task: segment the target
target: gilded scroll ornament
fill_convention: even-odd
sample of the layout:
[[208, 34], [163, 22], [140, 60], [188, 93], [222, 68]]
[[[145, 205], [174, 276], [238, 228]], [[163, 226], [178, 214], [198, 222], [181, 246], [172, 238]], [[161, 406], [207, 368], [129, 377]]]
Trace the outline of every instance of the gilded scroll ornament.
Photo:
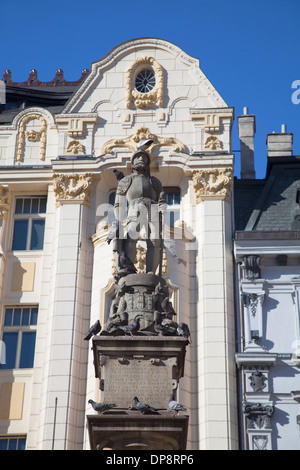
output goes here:
[[[163, 107], [164, 89], [164, 76], [163, 69], [159, 63], [152, 57], [140, 57], [136, 59], [136, 60], [127, 71], [126, 78], [126, 104], [127, 108], [131, 108], [132, 104], [141, 109], [146, 108], [152, 108], [156, 105], [158, 107]], [[146, 67], [150, 67], [154, 70], [156, 77], [156, 85], [154, 89], [146, 93], [142, 93], [134, 89], [134, 85], [133, 81], [137, 69], [141, 69], [144, 65]]]
[[[46, 148], [47, 127], [47, 123], [45, 118], [39, 114], [33, 113], [28, 115], [24, 116], [20, 123], [17, 141], [17, 152], [16, 159], [19, 163], [23, 160], [24, 146], [26, 138], [30, 142], [38, 142], [40, 139], [40, 160], [45, 160]], [[27, 131], [26, 128], [27, 123], [32, 120], [38, 120], [41, 122], [41, 126], [38, 131], [33, 129]]]
[[127, 148], [134, 152], [136, 151], [136, 144], [141, 141], [145, 139], [149, 139], [153, 141], [151, 145], [147, 150], [148, 154], [152, 157], [153, 151], [156, 147], [165, 146], [171, 146], [174, 152], [179, 152], [186, 153], [186, 149], [184, 145], [181, 141], [174, 137], [168, 137], [164, 138], [151, 133], [149, 129], [145, 127], [142, 127], [137, 130], [135, 134], [123, 139], [114, 139], [110, 140], [104, 144], [101, 150], [102, 154], [112, 153], [113, 149], [116, 147]]
[[89, 205], [90, 201], [90, 197], [92, 189], [93, 175], [91, 174], [78, 174], [74, 173], [70, 174], [53, 174], [53, 187], [56, 198], [56, 203], [59, 207], [62, 203], [71, 202], [77, 202], [81, 203], [85, 205]]
[[232, 186], [232, 180], [233, 170], [230, 166], [229, 168], [220, 169], [214, 168], [194, 171], [192, 178], [194, 189], [195, 190], [197, 203], [198, 203], [204, 200], [211, 199], [224, 200], [228, 202], [230, 201], [230, 198]]

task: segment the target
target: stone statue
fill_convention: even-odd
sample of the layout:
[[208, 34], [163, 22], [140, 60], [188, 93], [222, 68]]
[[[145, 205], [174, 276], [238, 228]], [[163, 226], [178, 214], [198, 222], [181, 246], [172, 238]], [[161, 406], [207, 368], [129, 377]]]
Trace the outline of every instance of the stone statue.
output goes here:
[[[101, 335], [113, 335], [126, 334], [143, 335], [150, 335], [179, 336], [178, 325], [173, 319], [176, 314], [169, 299], [169, 290], [166, 280], [162, 278], [162, 258], [163, 250], [162, 227], [163, 215], [166, 209], [165, 196], [161, 182], [156, 178], [150, 175], [150, 157], [145, 148], [150, 145], [152, 141], [143, 141], [137, 145], [138, 150], [133, 154], [131, 159], [132, 173], [126, 177], [121, 171], [113, 170], [118, 181], [115, 203], [115, 211], [116, 223], [108, 235], [107, 244], [111, 243], [115, 254], [118, 273], [115, 277], [115, 295], [110, 308], [108, 321]], [[147, 245], [146, 256], [146, 273], [138, 273], [134, 265], [137, 251], [136, 242], [140, 239], [144, 239]], [[125, 326], [134, 325], [134, 333]], [[141, 237], [144, 230], [145, 238]]]
[[[147, 246], [146, 263], [146, 273], [150, 272], [155, 273], [159, 265], [161, 274], [161, 269], [163, 245], [162, 238], [162, 215], [166, 207], [165, 197], [161, 183], [158, 179], [150, 175], [150, 158], [148, 153], [144, 150], [137, 150], [132, 157], [132, 174], [124, 177], [119, 180], [116, 193], [115, 208], [115, 215], [117, 220], [119, 231], [119, 238], [115, 239], [113, 245], [113, 250], [119, 255], [117, 262], [119, 271], [130, 273], [134, 272], [132, 265], [134, 264], [136, 256], [136, 245], [143, 229], [145, 233], [145, 238]], [[127, 213], [126, 234], [122, 232], [123, 226], [122, 222], [124, 218], [126, 203], [128, 204]]]

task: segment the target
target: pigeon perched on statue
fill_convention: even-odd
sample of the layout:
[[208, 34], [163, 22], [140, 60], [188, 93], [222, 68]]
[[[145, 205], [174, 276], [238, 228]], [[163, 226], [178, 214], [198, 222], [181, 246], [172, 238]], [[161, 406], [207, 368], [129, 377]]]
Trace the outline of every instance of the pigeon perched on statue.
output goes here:
[[140, 328], [140, 317], [138, 316], [136, 316], [133, 322], [129, 324], [123, 326], [119, 326], [116, 331], [116, 335], [117, 334], [129, 335], [134, 336], [136, 332], [137, 333]]
[[124, 251], [122, 251], [119, 256], [119, 267], [125, 270], [129, 272], [127, 273], [136, 273], [137, 271], [137, 270], [132, 262]]
[[115, 169], [113, 171], [118, 181], [119, 181], [124, 178], [124, 173]]
[[92, 337], [93, 336], [98, 334], [101, 330], [101, 325], [99, 320], [97, 320], [89, 329], [85, 337], [84, 336], [84, 340], [89, 341]]
[[186, 408], [177, 401], [174, 398], [174, 394], [171, 394], [170, 399], [168, 405], [171, 411], [172, 410], [174, 412], [174, 416], [178, 414], [181, 411], [186, 412], [187, 410]]
[[135, 408], [143, 414], [158, 414], [158, 411], [149, 405], [141, 402], [139, 400], [137, 397], [134, 397], [134, 404]]
[[189, 328], [187, 324], [182, 322], [179, 324], [178, 331], [179, 336], [182, 336], [186, 338], [186, 344], [191, 344], [191, 337]]
[[102, 403], [93, 401], [95, 400], [89, 399], [88, 402], [93, 408], [96, 411], [100, 414], [111, 409], [116, 407], [117, 406], [116, 404]]

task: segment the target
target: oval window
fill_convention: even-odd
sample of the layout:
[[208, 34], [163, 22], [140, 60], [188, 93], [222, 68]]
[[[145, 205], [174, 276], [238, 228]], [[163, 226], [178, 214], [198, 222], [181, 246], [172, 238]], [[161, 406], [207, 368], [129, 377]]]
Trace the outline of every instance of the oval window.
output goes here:
[[151, 91], [152, 91], [155, 86], [156, 81], [155, 80], [155, 75], [152, 69], [144, 69], [138, 73], [135, 80], [135, 87], [138, 92], [143, 93], [147, 93]]

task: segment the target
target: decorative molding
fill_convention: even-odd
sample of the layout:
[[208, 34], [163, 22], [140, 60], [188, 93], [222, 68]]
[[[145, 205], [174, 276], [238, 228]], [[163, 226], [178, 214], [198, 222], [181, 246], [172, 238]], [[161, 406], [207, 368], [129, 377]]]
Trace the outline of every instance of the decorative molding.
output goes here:
[[265, 292], [262, 288], [260, 283], [255, 291], [254, 287], [251, 292], [241, 292], [242, 301], [244, 306], [244, 314], [245, 336], [245, 350], [256, 348], [263, 350], [262, 347], [257, 344], [258, 340], [263, 337], [263, 305], [265, 298]]
[[94, 247], [100, 243], [106, 241], [107, 237], [109, 232], [110, 226], [107, 221], [102, 221], [97, 224], [96, 232], [91, 238]]
[[[152, 57], [138, 57], [135, 61], [127, 71], [126, 76], [126, 107], [130, 109], [133, 103], [139, 109], [148, 108], [152, 108], [156, 105], [159, 107], [163, 107], [164, 91], [164, 74], [163, 69], [159, 63]], [[134, 78], [136, 74], [136, 71], [141, 69], [141, 67], [150, 65], [155, 72], [156, 78], [156, 83], [155, 88], [151, 91], [147, 93], [141, 93], [134, 89]]]
[[202, 201], [211, 199], [224, 200], [228, 202], [230, 201], [231, 192], [232, 188], [233, 167], [228, 167], [223, 169], [213, 168], [201, 170], [197, 170], [192, 173], [192, 179], [197, 203]]
[[68, 135], [74, 139], [80, 138], [84, 136], [84, 124], [89, 123], [95, 124], [97, 121], [98, 115], [94, 113], [86, 113], [86, 115], [78, 113], [78, 115], [74, 114], [71, 114], [67, 116], [60, 115], [56, 116], [56, 125], [63, 124], [68, 124]]
[[204, 144], [204, 149], [207, 150], [221, 150], [222, 148], [222, 142], [215, 136], [208, 136]]
[[53, 187], [56, 199], [56, 203], [57, 207], [64, 203], [80, 203], [89, 206], [93, 180], [93, 174], [89, 173], [79, 174], [77, 173], [61, 174], [53, 173]]
[[254, 392], [262, 392], [267, 386], [266, 382], [268, 381], [268, 377], [259, 370], [256, 367], [254, 370], [248, 378], [250, 381], [250, 385], [252, 388]]
[[260, 266], [260, 256], [256, 255], [248, 255], [243, 257], [243, 261], [241, 265], [241, 266], [243, 270], [243, 278], [248, 280], [253, 281], [260, 278], [261, 274], [259, 264]]
[[[19, 162], [23, 161], [24, 145], [26, 139], [31, 142], [41, 141], [40, 150], [40, 160], [45, 160], [46, 148], [47, 126], [47, 122], [45, 118], [41, 114], [35, 113], [31, 113], [23, 117], [20, 122], [17, 140], [17, 151], [16, 160]], [[26, 131], [26, 124], [32, 120], [39, 120], [41, 123], [41, 127], [39, 131], [34, 130]]]
[[126, 148], [130, 149], [132, 152], [136, 152], [136, 146], [138, 142], [144, 139], [150, 139], [154, 141], [148, 149], [147, 148], [147, 153], [152, 157], [153, 151], [156, 147], [165, 146], [171, 146], [173, 151], [176, 152], [186, 153], [186, 149], [184, 145], [181, 141], [174, 137], [168, 137], [164, 138], [151, 133], [149, 129], [145, 127], [141, 127], [132, 135], [123, 139], [112, 139], [105, 143], [102, 148], [101, 151], [102, 154], [107, 154], [112, 153], [115, 147]]
[[267, 450], [267, 448], [269, 441], [269, 437], [268, 435], [260, 434], [258, 435], [253, 435], [252, 438], [252, 450]]
[[191, 120], [195, 122], [200, 120], [204, 121], [204, 131], [211, 134], [213, 133], [217, 133], [221, 131], [221, 118], [229, 118], [232, 123], [233, 119], [233, 108], [219, 108], [221, 109], [216, 109], [212, 112], [211, 110], [205, 109], [199, 110], [201, 109], [191, 109], [190, 114]]
[[253, 404], [246, 403], [243, 407], [243, 411], [246, 417], [247, 421], [247, 429], [271, 429], [271, 417], [274, 413], [274, 409], [273, 405], [269, 404], [263, 404], [259, 403]]
[[79, 154], [82, 155], [85, 153], [84, 146], [80, 142], [76, 140], [73, 140], [68, 143], [66, 151], [66, 154], [77, 155]]
[[3, 217], [1, 218], [5, 219], [10, 208], [10, 197], [8, 188], [6, 186], [0, 185], [0, 218]]
[[263, 292], [259, 293], [244, 293], [242, 294], [243, 304], [247, 307], [248, 307], [252, 317], [255, 317], [257, 312], [258, 306], [261, 305], [262, 307], [265, 298], [265, 294], [266, 293]]

